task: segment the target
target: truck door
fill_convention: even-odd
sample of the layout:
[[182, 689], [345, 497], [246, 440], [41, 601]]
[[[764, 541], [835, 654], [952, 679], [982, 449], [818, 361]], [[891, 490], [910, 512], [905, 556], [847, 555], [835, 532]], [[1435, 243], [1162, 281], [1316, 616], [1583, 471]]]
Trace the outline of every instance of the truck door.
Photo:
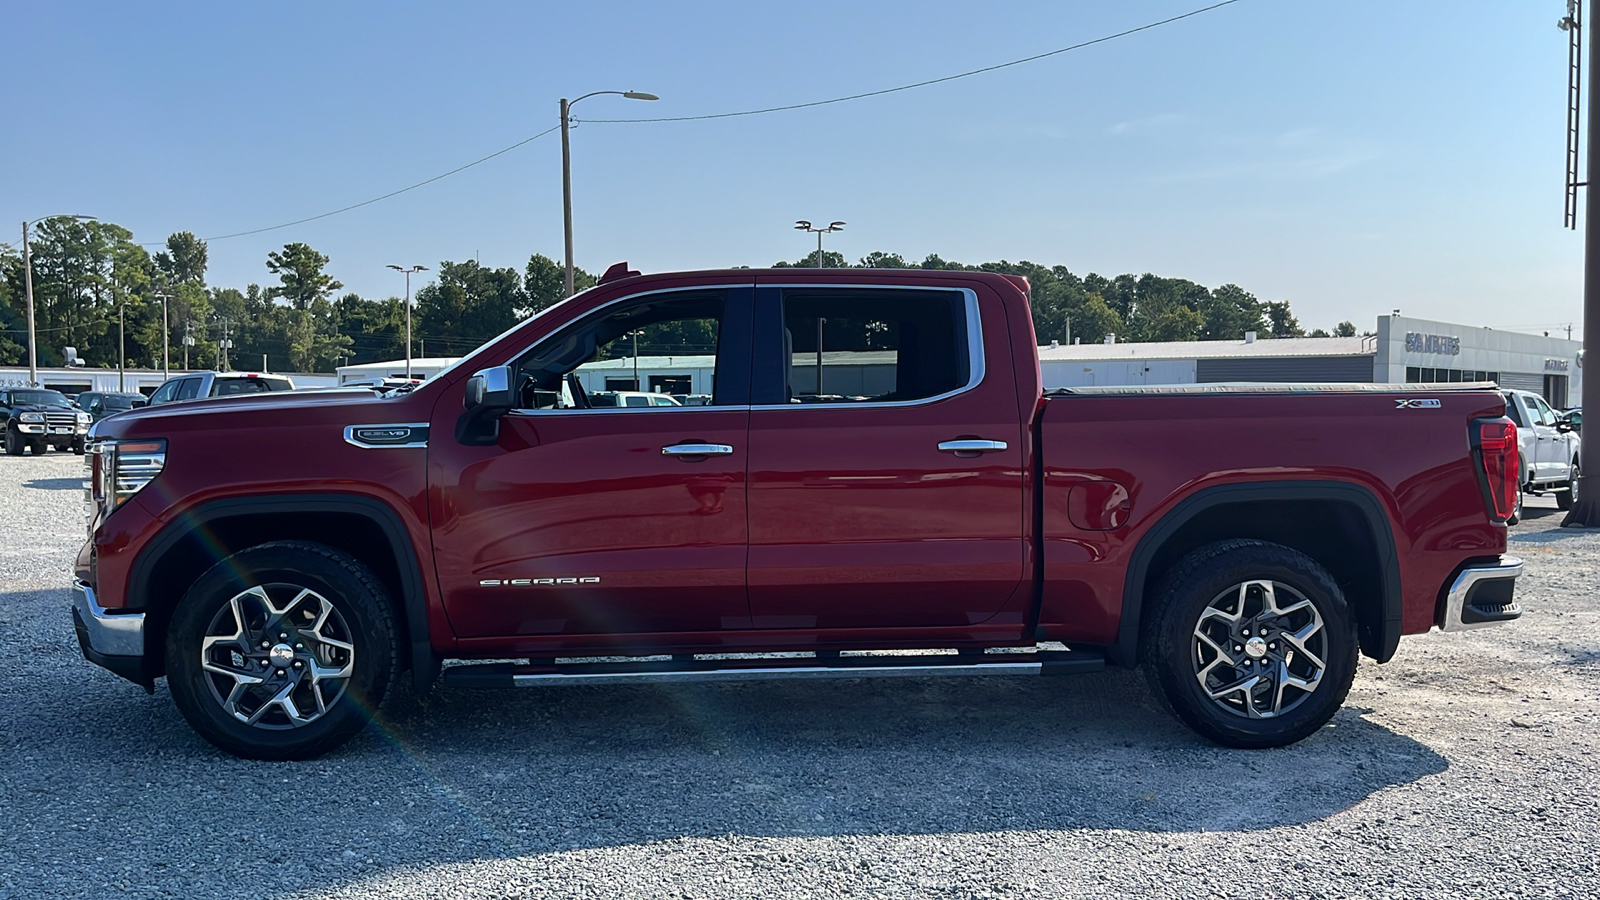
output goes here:
[[1023, 427], [1019, 419], [1004, 312], [997, 302], [982, 320], [977, 295], [972, 289], [760, 285], [756, 302], [757, 342], [750, 434], [749, 591], [754, 627], [818, 629], [973, 625], [994, 617], [1024, 582]]
[[1536, 405], [1540, 424], [1539, 433], [1541, 440], [1539, 445], [1540, 461], [1543, 466], [1540, 477], [1549, 480], [1564, 480], [1569, 473], [1569, 465], [1572, 458], [1570, 447], [1571, 438], [1557, 427], [1559, 418], [1552, 408], [1541, 398], [1533, 398], [1532, 402]]
[[[464, 637], [712, 632], [749, 626], [745, 583], [747, 450], [751, 289], [716, 287], [653, 293], [608, 304], [537, 342], [516, 360], [520, 407], [501, 418], [498, 442], [490, 447], [463, 446], [452, 438], [460, 396], [441, 402], [433, 424], [429, 459], [435, 557], [446, 610], [455, 633]], [[681, 368], [691, 356], [712, 396], [709, 406], [589, 406], [574, 370], [581, 364], [631, 373], [636, 333], [640, 370], [648, 369], [651, 357], [672, 357]]]

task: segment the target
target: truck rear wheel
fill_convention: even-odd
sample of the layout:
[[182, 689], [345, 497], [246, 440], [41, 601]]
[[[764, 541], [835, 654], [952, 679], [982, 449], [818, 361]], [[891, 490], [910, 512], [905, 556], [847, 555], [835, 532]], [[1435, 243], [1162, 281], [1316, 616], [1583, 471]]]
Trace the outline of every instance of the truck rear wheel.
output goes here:
[[20, 438], [14, 431], [7, 429], [4, 436], [4, 448], [6, 455], [21, 456], [24, 450], [24, 445]]
[[1578, 461], [1574, 460], [1569, 473], [1569, 478], [1566, 489], [1555, 492], [1555, 498], [1559, 510], [1570, 510], [1576, 503], [1579, 489], [1578, 485], [1581, 474], [1581, 469]]
[[1163, 578], [1154, 596], [1145, 634], [1145, 666], [1153, 686], [1180, 720], [1202, 735], [1224, 745], [1243, 748], [1281, 747], [1305, 738], [1325, 725], [1342, 705], [1356, 672], [1358, 645], [1354, 621], [1340, 587], [1322, 566], [1296, 550], [1262, 541], [1230, 540], [1201, 547], [1180, 560]]
[[284, 540], [245, 549], [219, 562], [198, 579], [176, 607], [167, 635], [165, 653], [169, 685], [181, 713], [204, 738], [225, 751], [248, 759], [311, 759], [339, 746], [363, 728], [390, 688], [398, 671], [398, 648], [392, 612], [381, 583], [367, 567], [346, 554], [317, 543]]

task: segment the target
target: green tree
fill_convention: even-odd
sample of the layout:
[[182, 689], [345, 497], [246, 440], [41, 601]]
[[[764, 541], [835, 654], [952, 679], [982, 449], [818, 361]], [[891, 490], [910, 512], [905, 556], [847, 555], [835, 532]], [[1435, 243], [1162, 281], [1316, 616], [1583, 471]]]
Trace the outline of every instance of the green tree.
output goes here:
[[[562, 264], [542, 254], [535, 253], [529, 260], [525, 268], [523, 287], [527, 304], [518, 314], [520, 318], [535, 314], [564, 299], [565, 278]], [[597, 281], [596, 276], [580, 268], [574, 268], [574, 290], [580, 292], [594, 286]]]
[[154, 259], [157, 269], [166, 276], [169, 282], [176, 285], [191, 284], [203, 284], [208, 260], [208, 249], [206, 244], [189, 231], [171, 234], [166, 241], [167, 252], [156, 253]]
[[1270, 323], [1271, 333], [1274, 338], [1293, 338], [1305, 336], [1305, 331], [1300, 325], [1296, 317], [1292, 315], [1289, 303], [1285, 301], [1268, 301], [1265, 305], [1265, 312]]
[[1357, 334], [1356, 326], [1350, 321], [1343, 321], [1338, 324], [1334, 330], [1334, 336], [1339, 337], [1355, 337]]
[[1266, 332], [1268, 328], [1262, 305], [1255, 296], [1237, 285], [1229, 283], [1217, 288], [1200, 301], [1199, 308], [1205, 320], [1199, 334], [1200, 340], [1242, 340], [1246, 332]]
[[510, 327], [523, 317], [529, 306], [518, 272], [512, 268], [490, 269], [475, 261], [455, 262], [445, 261], [440, 264], [437, 280], [418, 290], [415, 334], [446, 349], [452, 355], [467, 352]]
[[288, 243], [282, 250], [268, 253], [267, 269], [279, 278], [281, 284], [268, 289], [268, 297], [286, 299], [293, 309], [308, 310], [317, 299], [326, 300], [333, 292], [343, 288], [342, 284], [323, 271], [330, 257], [315, 251], [304, 243]]

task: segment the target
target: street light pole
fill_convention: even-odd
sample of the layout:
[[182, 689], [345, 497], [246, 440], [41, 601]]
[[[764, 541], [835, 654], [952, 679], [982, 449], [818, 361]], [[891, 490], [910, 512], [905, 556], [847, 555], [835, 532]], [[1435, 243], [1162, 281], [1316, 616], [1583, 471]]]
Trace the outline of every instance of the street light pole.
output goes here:
[[[814, 227], [809, 220], [797, 220], [794, 229], [816, 234], [818, 243], [816, 267], [820, 268], [824, 267], [823, 246], [823, 235], [841, 231], [846, 223], [842, 221], [835, 221], [822, 228]], [[819, 399], [823, 393], [823, 329], [825, 318], [818, 316], [817, 321], [816, 391]]]
[[582, 95], [572, 101], [562, 98], [559, 102], [559, 108], [562, 151], [562, 167], [565, 271], [564, 276], [564, 297], [571, 297], [575, 292], [575, 268], [573, 258], [573, 245], [570, 144], [569, 134], [571, 106], [588, 97], [607, 94], [619, 95], [629, 99], [652, 101], [660, 99], [657, 95], [635, 91], [597, 91]]
[[93, 216], [64, 214], [36, 219], [31, 223], [25, 219], [22, 223], [22, 236], [25, 290], [28, 330], [29, 385], [38, 386], [36, 345], [35, 312], [32, 284], [29, 233], [30, 224], [36, 224], [56, 218], [72, 218], [78, 220], [95, 220]]
[[427, 271], [427, 267], [419, 265], [405, 267], [391, 264], [387, 267], [405, 274], [405, 293], [406, 359], [406, 378], [408, 382], [412, 377], [412, 331], [411, 308], [410, 275], [414, 272]]
[[166, 291], [156, 292], [156, 296], [161, 297], [163, 314], [163, 346], [162, 363], [164, 375], [164, 380], [170, 378], [169, 330], [168, 309], [168, 302], [171, 296]]

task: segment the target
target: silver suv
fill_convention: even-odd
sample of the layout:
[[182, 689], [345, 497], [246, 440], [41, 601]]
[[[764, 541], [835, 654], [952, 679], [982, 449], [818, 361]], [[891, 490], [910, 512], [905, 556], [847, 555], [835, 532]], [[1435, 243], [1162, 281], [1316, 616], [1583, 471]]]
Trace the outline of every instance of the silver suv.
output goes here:
[[152, 406], [170, 402], [210, 397], [289, 391], [295, 389], [292, 381], [286, 376], [238, 372], [202, 372], [173, 377], [162, 384], [150, 397], [148, 403]]

